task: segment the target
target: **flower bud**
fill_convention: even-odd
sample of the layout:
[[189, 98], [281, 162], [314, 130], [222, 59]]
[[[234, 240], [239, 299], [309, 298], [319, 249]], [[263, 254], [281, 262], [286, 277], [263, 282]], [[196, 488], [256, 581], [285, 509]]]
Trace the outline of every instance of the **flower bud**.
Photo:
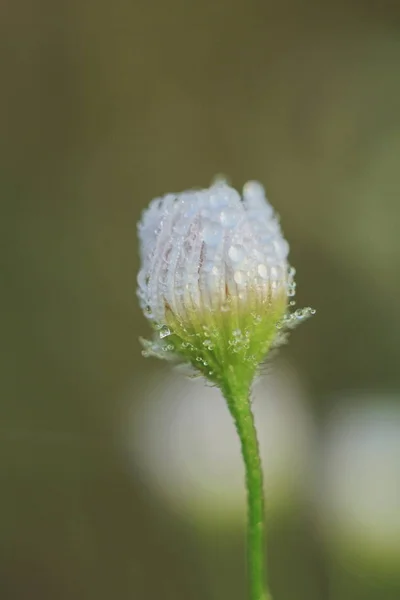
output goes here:
[[245, 386], [250, 384], [258, 366], [265, 358], [270, 348], [284, 339], [284, 332], [314, 312], [309, 308], [289, 313], [295, 291], [294, 274], [287, 261], [289, 246], [282, 234], [277, 217], [266, 199], [263, 187], [258, 182], [248, 182], [244, 187], [242, 197], [223, 181], [218, 181], [208, 189], [167, 195], [152, 201], [138, 226], [142, 266], [138, 276], [138, 295], [145, 315], [153, 325], [155, 336], [152, 341], [143, 341], [145, 355], [154, 355], [164, 358], [176, 358], [190, 363], [210, 380], [220, 385], [234, 374]]

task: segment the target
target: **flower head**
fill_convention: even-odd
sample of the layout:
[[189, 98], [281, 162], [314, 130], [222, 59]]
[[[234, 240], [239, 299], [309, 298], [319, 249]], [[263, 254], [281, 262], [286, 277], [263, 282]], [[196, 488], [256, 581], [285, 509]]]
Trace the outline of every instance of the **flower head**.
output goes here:
[[264, 359], [270, 348], [283, 339], [282, 332], [314, 312], [309, 308], [289, 313], [290, 298], [295, 294], [294, 271], [287, 262], [289, 247], [282, 234], [277, 217], [266, 199], [263, 187], [258, 182], [248, 182], [244, 187], [242, 197], [223, 181], [218, 181], [208, 189], [187, 191], [179, 194], [170, 194], [152, 201], [138, 226], [142, 265], [138, 278], [138, 295], [145, 314], [155, 328], [155, 339], [150, 342], [143, 341], [145, 355], [154, 354], [163, 358], [178, 358], [192, 364], [208, 378], [220, 385], [230, 372], [240, 377], [244, 385], [250, 383], [258, 366]]

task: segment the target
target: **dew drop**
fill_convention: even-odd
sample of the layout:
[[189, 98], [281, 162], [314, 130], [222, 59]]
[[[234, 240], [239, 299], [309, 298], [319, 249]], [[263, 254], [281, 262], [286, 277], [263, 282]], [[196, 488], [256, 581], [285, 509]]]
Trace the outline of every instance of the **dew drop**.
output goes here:
[[281, 270], [279, 267], [275, 266], [271, 266], [270, 269], [270, 276], [271, 280], [275, 281], [279, 281], [281, 279], [282, 275]]
[[170, 335], [171, 335], [171, 330], [165, 325], [160, 328], [160, 330], [159, 335], [161, 339], [162, 339]]
[[238, 217], [237, 213], [232, 211], [233, 210], [225, 210], [225, 209], [220, 211], [220, 220], [223, 226], [227, 228], [233, 227], [237, 222], [238, 221]]
[[240, 285], [241, 284], [245, 283], [246, 279], [246, 276], [244, 272], [239, 270], [234, 272], [234, 279], [236, 283]]
[[311, 308], [309, 312], [310, 312], [311, 315], [314, 315], [316, 313], [316, 309]]
[[214, 246], [218, 245], [222, 235], [222, 231], [221, 227], [213, 223], [209, 223], [204, 226], [203, 232], [203, 239], [206, 244], [210, 246]]
[[203, 341], [203, 344], [207, 349], [212, 350], [214, 346], [211, 340], [209, 339], [207, 339]]
[[243, 247], [239, 245], [233, 245], [229, 248], [228, 253], [228, 255], [231, 260], [236, 263], [240, 262], [241, 261], [245, 258], [245, 251]]
[[268, 270], [265, 264], [259, 264], [257, 269], [259, 276], [263, 279], [268, 279]]

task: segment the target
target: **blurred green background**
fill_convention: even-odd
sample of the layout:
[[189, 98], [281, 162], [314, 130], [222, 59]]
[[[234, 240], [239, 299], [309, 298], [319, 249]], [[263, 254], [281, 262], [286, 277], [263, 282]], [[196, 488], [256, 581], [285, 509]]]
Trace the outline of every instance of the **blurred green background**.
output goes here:
[[[295, 372], [307, 421], [304, 481], [296, 495], [278, 494], [269, 511], [268, 551], [274, 600], [394, 600], [400, 598], [400, 316], [398, 302], [400, 291], [400, 4], [387, 1], [250, 0], [156, 1], [4, 0], [0, 7], [0, 61], [2, 80], [0, 99], [0, 191], [2, 337], [0, 427], [0, 598], [6, 600], [111, 600], [241, 600], [246, 598], [242, 519], [232, 516], [228, 524], [213, 516], [212, 485], [203, 480], [211, 499], [204, 513], [165, 495], [165, 485], [157, 487], [157, 467], [149, 484], [146, 445], [136, 444], [137, 426], [150, 400], [158, 395], [168, 407], [168, 372], [162, 364], [142, 357], [137, 337], [150, 331], [135, 298], [138, 265], [136, 221], [151, 197], [209, 183], [216, 173], [225, 173], [238, 188], [248, 179], [260, 179], [281, 218], [297, 274], [299, 306], [314, 305], [318, 315], [295, 332], [280, 358]], [[191, 456], [190, 439], [174, 446], [177, 454]]]

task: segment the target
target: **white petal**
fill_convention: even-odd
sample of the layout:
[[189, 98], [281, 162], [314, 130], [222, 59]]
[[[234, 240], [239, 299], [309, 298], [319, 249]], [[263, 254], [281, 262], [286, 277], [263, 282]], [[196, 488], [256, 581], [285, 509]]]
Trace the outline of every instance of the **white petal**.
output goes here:
[[244, 188], [242, 201], [236, 191], [220, 180], [208, 189], [172, 194], [153, 200], [144, 214], [138, 228], [141, 247], [142, 268], [138, 278], [138, 296], [147, 317], [161, 324], [164, 320], [167, 306], [183, 321], [189, 309], [221, 309], [227, 294], [244, 299], [248, 289], [256, 287], [259, 293], [264, 294], [286, 285], [288, 245], [284, 239], [272, 208], [267, 201], [262, 186], [256, 182], [249, 182]]

